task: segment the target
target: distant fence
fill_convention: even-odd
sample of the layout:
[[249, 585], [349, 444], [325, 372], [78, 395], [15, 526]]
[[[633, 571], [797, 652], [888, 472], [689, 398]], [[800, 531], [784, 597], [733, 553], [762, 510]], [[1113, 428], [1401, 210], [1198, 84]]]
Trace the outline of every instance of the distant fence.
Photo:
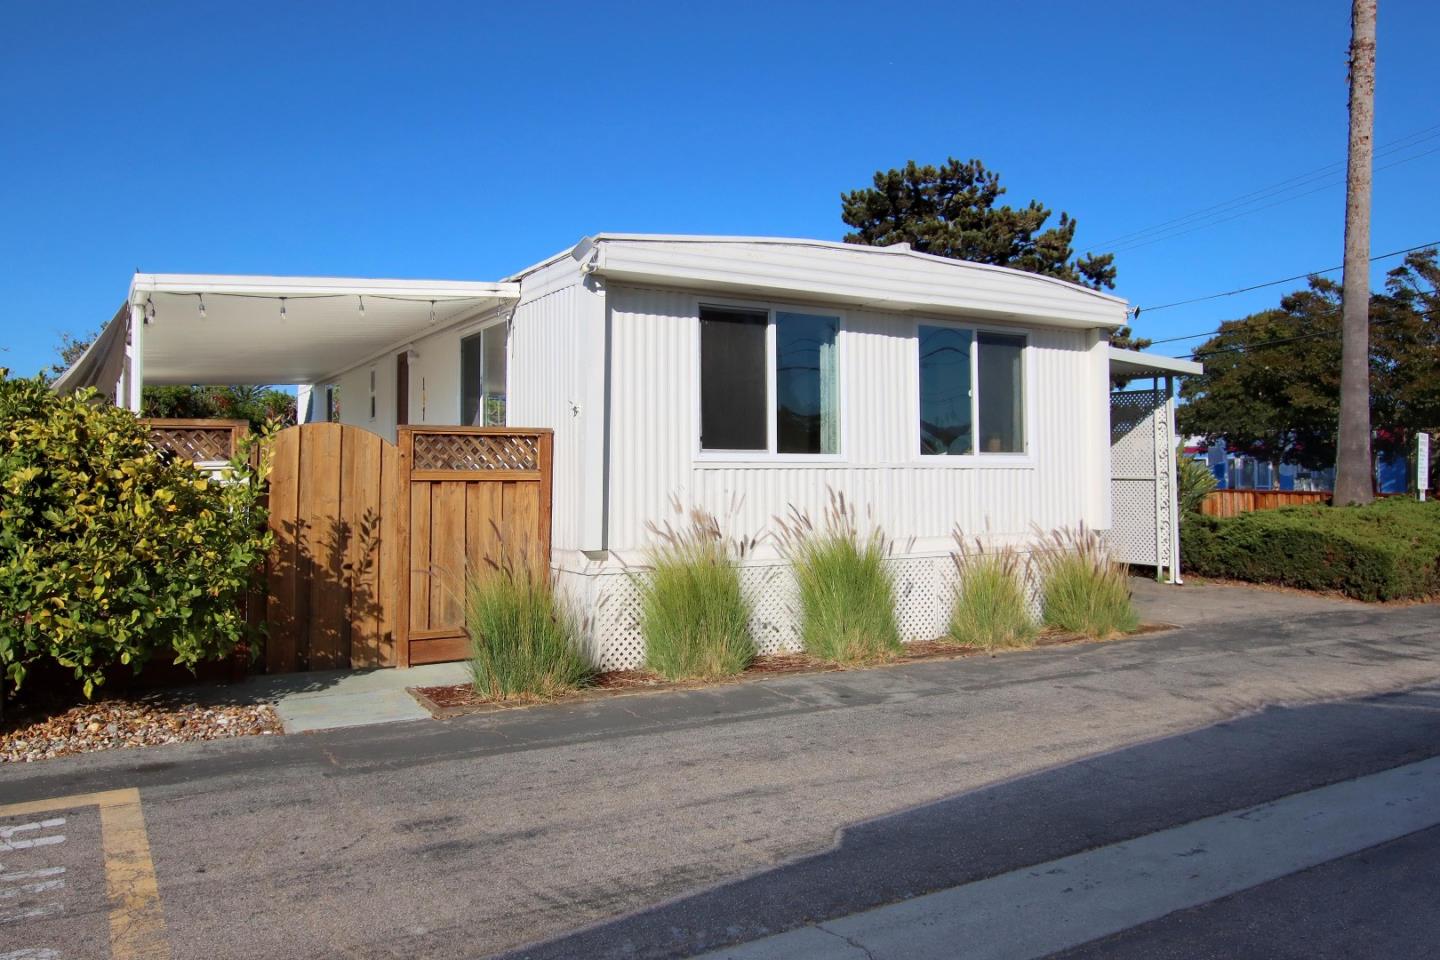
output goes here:
[[[269, 524], [276, 541], [265, 570], [265, 595], [248, 607], [262, 612], [268, 631], [264, 659], [268, 672], [397, 666], [461, 659], [469, 654], [461, 601], [468, 581], [491, 575], [504, 562], [549, 567], [553, 438], [550, 430], [461, 427], [400, 427], [398, 446], [362, 428], [334, 423], [312, 423], [284, 429], [270, 441]], [[155, 446], [200, 463], [228, 459], [248, 429], [244, 421], [150, 421]]]
[[1220, 489], [1211, 492], [1202, 504], [1202, 513], [1209, 516], [1232, 517], [1242, 513], [1298, 505], [1329, 502], [1332, 494], [1327, 491], [1290, 491], [1247, 489]]
[[249, 423], [245, 420], [147, 418], [144, 422], [150, 429], [152, 443], [156, 448], [203, 465], [227, 461], [235, 455], [240, 441], [249, 431]]

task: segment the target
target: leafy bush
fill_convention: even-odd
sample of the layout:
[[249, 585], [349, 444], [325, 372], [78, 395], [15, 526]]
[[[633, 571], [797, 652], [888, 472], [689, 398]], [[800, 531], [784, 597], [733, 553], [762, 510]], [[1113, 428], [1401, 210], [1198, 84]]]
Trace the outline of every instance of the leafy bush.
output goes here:
[[231, 465], [226, 482], [215, 482], [188, 462], [160, 454], [149, 446], [147, 429], [133, 414], [98, 400], [93, 389], [58, 397], [39, 379], [12, 379], [0, 368], [0, 652], [4, 676], [18, 688], [30, 666], [48, 659], [73, 672], [88, 697], [117, 663], [138, 670], [153, 657], [162, 656], [184, 666], [228, 656], [249, 633], [240, 603], [271, 544], [260, 499], [264, 467], [253, 471], [241, 456]]
[[672, 505], [684, 518], [680, 526], [648, 524], [658, 543], [650, 551], [648, 571], [634, 578], [641, 600], [641, 628], [646, 644], [646, 666], [667, 679], [698, 678], [710, 679], [738, 674], [748, 666], [756, 652], [749, 625], [751, 609], [742, 592], [737, 562], [752, 544], [726, 536], [716, 515], [697, 508], [686, 514], [677, 502]]
[[1011, 544], [987, 550], [979, 540], [969, 544], [958, 531], [954, 535], [959, 550], [951, 554], [959, 578], [953, 603], [948, 632], [951, 639], [960, 644], [982, 647], [989, 650], [1032, 646], [1038, 630], [1028, 608], [1024, 587], [1026, 570], [1019, 551]]
[[1100, 536], [1082, 525], [1077, 529], [1056, 530], [1045, 536], [1037, 553], [1043, 579], [1043, 619], [1047, 626], [1100, 639], [1132, 632], [1139, 626], [1124, 568], [1110, 559]]
[[506, 562], [490, 576], [470, 581], [465, 596], [465, 625], [471, 641], [470, 671], [474, 688], [478, 695], [494, 700], [523, 700], [550, 699], [583, 685], [594, 672], [580, 648], [581, 625], [577, 617], [558, 600], [548, 570], [535, 571], [539, 564]]
[[1430, 597], [1440, 594], [1440, 504], [1391, 497], [1366, 506], [1331, 507], [1317, 504], [1251, 512], [1230, 518], [1187, 516], [1181, 526], [1182, 566], [1196, 574], [1341, 593], [1357, 599], [1370, 601]]
[[809, 516], [791, 507], [788, 518], [777, 518], [782, 550], [792, 565], [797, 582], [801, 619], [801, 638], [806, 652], [824, 661], [839, 663], [853, 663], [884, 659], [900, 652], [901, 646], [895, 611], [895, 590], [886, 562], [892, 547], [882, 531], [874, 527], [862, 537], [853, 510], [842, 495], [832, 491], [822, 526], [815, 525]]

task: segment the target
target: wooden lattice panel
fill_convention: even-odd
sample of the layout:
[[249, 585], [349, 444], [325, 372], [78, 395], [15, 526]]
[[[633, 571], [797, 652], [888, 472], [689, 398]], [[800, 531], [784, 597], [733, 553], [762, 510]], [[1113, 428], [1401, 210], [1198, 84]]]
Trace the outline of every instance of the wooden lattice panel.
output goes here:
[[151, 433], [152, 442], [156, 448], [169, 452], [178, 457], [198, 462], [226, 461], [234, 455], [234, 432], [229, 426], [219, 427], [153, 427]]
[[539, 437], [535, 435], [511, 434], [429, 433], [414, 434], [413, 469], [419, 471], [539, 471]]

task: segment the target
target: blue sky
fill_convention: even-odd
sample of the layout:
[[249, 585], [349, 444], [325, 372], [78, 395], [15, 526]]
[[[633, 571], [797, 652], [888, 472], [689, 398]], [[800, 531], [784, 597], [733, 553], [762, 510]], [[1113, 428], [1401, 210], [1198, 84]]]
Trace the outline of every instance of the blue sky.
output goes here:
[[[1344, 160], [1349, 3], [1338, 0], [1263, 3], [793, 4], [446, 4], [9, 3], [0, 12], [6, 55], [0, 62], [0, 270], [7, 296], [0, 363], [28, 375], [51, 361], [59, 332], [91, 330], [116, 310], [132, 270], [495, 279], [599, 230], [841, 237], [838, 194], [903, 161], [977, 157], [1000, 172], [1015, 204], [1035, 198], [1080, 218], [1080, 249], [1137, 231]], [[1144, 307], [1337, 265], [1342, 253], [1343, 191], [1338, 173], [1234, 209], [1247, 215], [1119, 252], [1119, 293]], [[1376, 143], [1430, 131], [1379, 162], [1374, 196], [1374, 253], [1440, 239], [1440, 151], [1440, 119], [1432, 73], [1440, 9], [1432, 0], [1386, 0], [1380, 11]], [[1141, 316], [1140, 333], [1156, 338], [1191, 333], [1276, 302], [1281, 288]]]

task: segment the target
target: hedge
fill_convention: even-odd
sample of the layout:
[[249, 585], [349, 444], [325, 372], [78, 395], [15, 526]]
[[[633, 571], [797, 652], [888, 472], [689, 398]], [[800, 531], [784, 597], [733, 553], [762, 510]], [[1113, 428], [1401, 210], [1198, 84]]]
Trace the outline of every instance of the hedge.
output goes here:
[[1229, 578], [1315, 590], [1334, 591], [1365, 601], [1423, 598], [1440, 594], [1440, 503], [1395, 497], [1362, 507], [1301, 506], [1252, 512], [1228, 519], [1187, 514], [1181, 525], [1182, 566], [1198, 575]]

